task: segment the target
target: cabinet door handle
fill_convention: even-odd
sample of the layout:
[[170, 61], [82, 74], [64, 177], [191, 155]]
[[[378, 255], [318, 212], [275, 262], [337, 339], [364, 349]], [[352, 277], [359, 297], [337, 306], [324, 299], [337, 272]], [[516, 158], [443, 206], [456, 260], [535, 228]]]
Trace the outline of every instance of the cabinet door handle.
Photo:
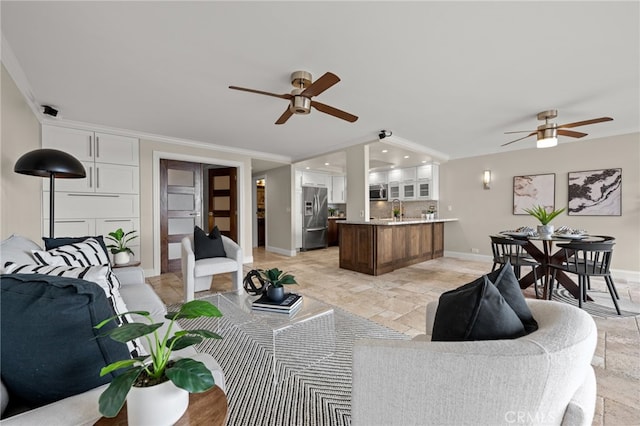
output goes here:
[[99, 158], [100, 157], [99, 150], [99, 138], [100, 137], [96, 136], [96, 158]]
[[92, 157], [92, 137], [90, 134], [89, 139], [89, 157]]
[[92, 188], [93, 184], [93, 167], [89, 167], [89, 188]]
[[[100, 187], [99, 182], [99, 178], [100, 174], [99, 173], [99, 167], [96, 167], [96, 188], [98, 189]], [[96, 150], [97, 152], [97, 149]]]
[[122, 219], [106, 219], [103, 221], [108, 222], [121, 222], [124, 220]]
[[58, 223], [85, 223], [85, 221], [83, 220], [56, 220], [53, 222]]
[[85, 197], [101, 197], [118, 198], [121, 196], [117, 194], [100, 194], [80, 193], [69, 193], [66, 195], [70, 196]]

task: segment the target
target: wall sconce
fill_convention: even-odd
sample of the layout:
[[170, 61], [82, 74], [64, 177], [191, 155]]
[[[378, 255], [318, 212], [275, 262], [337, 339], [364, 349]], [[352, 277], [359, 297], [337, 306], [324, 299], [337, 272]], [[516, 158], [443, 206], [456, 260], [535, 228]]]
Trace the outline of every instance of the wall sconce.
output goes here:
[[483, 186], [485, 190], [486, 190], [490, 189], [491, 179], [491, 171], [489, 170], [485, 170], [483, 173]]

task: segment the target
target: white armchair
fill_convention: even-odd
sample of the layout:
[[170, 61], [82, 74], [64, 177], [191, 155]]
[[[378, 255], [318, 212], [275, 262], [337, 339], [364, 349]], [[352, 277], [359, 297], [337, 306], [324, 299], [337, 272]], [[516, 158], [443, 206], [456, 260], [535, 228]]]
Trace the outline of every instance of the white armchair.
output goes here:
[[[591, 425], [594, 414], [596, 398], [596, 379], [591, 363], [597, 342], [597, 331], [595, 323], [589, 315], [580, 309], [558, 302], [526, 300], [540, 327], [537, 331], [517, 339], [506, 340], [458, 342], [405, 341], [374, 339], [355, 341], [353, 361], [352, 425], [442, 425], [463, 424], [486, 425], [513, 424]], [[427, 306], [427, 332], [431, 333], [437, 302]]]
[[184, 302], [193, 300], [195, 292], [208, 290], [211, 285], [211, 281], [214, 275], [224, 273], [232, 273], [232, 282], [234, 291], [239, 294], [242, 290], [243, 270], [243, 258], [242, 251], [239, 245], [229, 238], [223, 235], [222, 239], [226, 257], [218, 257], [195, 260], [193, 236], [188, 236], [182, 239], [181, 246], [181, 252], [182, 270], [184, 289]]

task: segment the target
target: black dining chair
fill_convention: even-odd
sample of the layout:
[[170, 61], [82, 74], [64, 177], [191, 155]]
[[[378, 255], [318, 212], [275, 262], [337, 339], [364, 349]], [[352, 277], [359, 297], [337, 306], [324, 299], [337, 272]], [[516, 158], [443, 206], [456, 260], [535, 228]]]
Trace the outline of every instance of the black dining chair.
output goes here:
[[525, 240], [515, 239], [510, 237], [493, 235], [490, 237], [492, 246], [493, 260], [492, 272], [496, 270], [497, 266], [506, 264], [507, 262], [511, 263], [517, 278], [520, 279], [522, 266], [531, 267], [534, 277], [534, 286], [536, 298], [539, 298], [538, 279], [536, 272], [536, 268], [541, 265], [537, 261], [527, 255], [523, 247], [528, 242]]
[[566, 260], [563, 264], [549, 265], [553, 271], [550, 282], [549, 289], [549, 299], [551, 299], [556, 275], [558, 270], [569, 273], [578, 275], [579, 295], [578, 301], [580, 309], [587, 298], [587, 290], [591, 288], [590, 281], [590, 277], [603, 277], [607, 286], [617, 313], [621, 314], [618, 302], [619, 296], [616, 288], [610, 273], [610, 267], [612, 256], [614, 242], [611, 240], [600, 242], [573, 242], [560, 244], [556, 245], [564, 250]]

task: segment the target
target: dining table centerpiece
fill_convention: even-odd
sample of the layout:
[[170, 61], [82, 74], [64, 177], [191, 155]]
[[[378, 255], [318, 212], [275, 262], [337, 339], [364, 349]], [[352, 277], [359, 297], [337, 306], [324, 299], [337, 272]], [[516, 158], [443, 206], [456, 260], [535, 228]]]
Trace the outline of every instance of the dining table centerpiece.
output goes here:
[[549, 208], [552, 210], [547, 212], [547, 208], [537, 205], [529, 209], [525, 209], [523, 210], [540, 221], [539, 222], [542, 224], [537, 227], [538, 234], [542, 237], [550, 237], [554, 232], [554, 226], [549, 224], [552, 220], [563, 212], [564, 212], [565, 208], [557, 209]]

